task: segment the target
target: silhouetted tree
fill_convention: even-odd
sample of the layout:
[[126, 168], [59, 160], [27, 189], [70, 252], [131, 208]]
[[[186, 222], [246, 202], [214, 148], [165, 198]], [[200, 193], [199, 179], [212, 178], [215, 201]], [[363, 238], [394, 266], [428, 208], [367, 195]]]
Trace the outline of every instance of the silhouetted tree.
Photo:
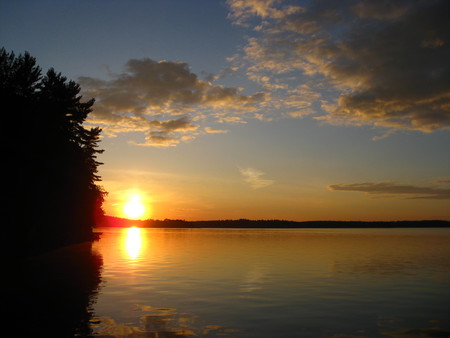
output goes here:
[[86, 129], [83, 124], [92, 109], [94, 99], [83, 103], [79, 85], [51, 69], [43, 77], [40, 67], [36, 65], [36, 60], [28, 53], [18, 56], [1, 48], [0, 53], [0, 98], [4, 108], [3, 113], [5, 145], [4, 159], [6, 170], [4, 174], [8, 195], [6, 207], [8, 225], [14, 228], [14, 240], [33, 251], [41, 251], [68, 244], [92, 239], [92, 229], [95, 224], [95, 215], [102, 214], [101, 206], [106, 192], [96, 182], [101, 181], [96, 170], [101, 163], [96, 160], [98, 154], [102, 153], [98, 146], [101, 129], [97, 128]]

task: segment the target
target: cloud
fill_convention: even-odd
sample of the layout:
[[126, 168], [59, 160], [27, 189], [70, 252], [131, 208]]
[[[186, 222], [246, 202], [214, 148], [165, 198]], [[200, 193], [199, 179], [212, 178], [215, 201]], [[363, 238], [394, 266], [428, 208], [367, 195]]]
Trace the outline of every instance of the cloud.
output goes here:
[[228, 133], [229, 131], [230, 130], [219, 129], [215, 129], [211, 127], [206, 127], [204, 128], [206, 133], [213, 134], [219, 134]]
[[286, 6], [281, 10], [275, 7], [281, 0], [228, 0], [227, 2], [231, 8], [231, 12], [229, 16], [234, 19], [236, 23], [242, 25], [246, 25], [248, 20], [252, 18], [252, 16], [258, 16], [264, 19], [270, 17], [270, 18], [283, 19], [287, 13], [297, 11], [298, 6]]
[[432, 183], [439, 184], [443, 184], [450, 185], [450, 180], [448, 179], [446, 180], [439, 180]]
[[[378, 1], [350, 0], [345, 2], [330, 0], [302, 2], [302, 6], [293, 6], [283, 0], [229, 0], [230, 18], [237, 24], [252, 27], [256, 35], [249, 38], [239, 65], [247, 70], [248, 77], [260, 83], [264, 82], [267, 89], [277, 85], [277, 91], [291, 90], [298, 81], [308, 85], [317, 95], [297, 96], [298, 102], [304, 101], [302, 108], [310, 109], [311, 104], [316, 103], [321, 92], [322, 115], [316, 118], [327, 122], [386, 127], [394, 130], [409, 129], [430, 132], [441, 129], [450, 129], [450, 19], [450, 7], [447, 0]], [[295, 110], [290, 116], [296, 116]]]
[[[153, 120], [148, 122], [150, 129], [146, 132], [145, 143], [134, 143], [138, 145], [149, 146], [163, 147], [174, 146], [181, 142], [179, 141], [189, 136], [185, 135], [180, 136], [180, 134], [185, 134], [198, 129], [198, 125], [193, 125], [188, 117], [184, 116], [180, 118], [164, 121]], [[178, 133], [178, 137], [172, 136], [176, 133]], [[192, 138], [192, 133], [188, 135]]]
[[88, 122], [102, 127], [107, 136], [114, 136], [118, 134], [133, 131], [143, 132], [145, 136], [145, 142], [135, 144], [155, 146], [173, 146], [181, 141], [194, 138], [198, 134], [197, 130], [199, 126], [194, 122], [200, 122], [208, 119], [219, 123], [231, 119], [243, 119], [246, 114], [257, 111], [260, 103], [266, 101], [266, 94], [259, 92], [252, 95], [245, 95], [241, 94], [242, 89], [213, 84], [207, 81], [200, 80], [197, 75], [191, 72], [187, 63], [166, 61], [155, 61], [148, 58], [143, 59], [130, 59], [127, 63], [123, 72], [116, 74], [110, 72], [107, 80], [85, 77], [80, 77], [78, 81], [82, 87], [84, 96], [96, 98], [96, 104]]
[[367, 182], [363, 183], [343, 184], [336, 184], [328, 186], [329, 189], [335, 191], [362, 192], [371, 195], [388, 195], [395, 196], [406, 195], [408, 199], [450, 199], [450, 189], [445, 189], [433, 187], [423, 187], [411, 185], [407, 185], [390, 182]]
[[272, 185], [276, 181], [264, 179], [261, 177], [265, 175], [263, 172], [253, 168], [247, 167], [249, 168], [240, 169], [240, 173], [242, 176], [245, 182], [249, 184], [253, 189], [258, 189], [266, 187]]

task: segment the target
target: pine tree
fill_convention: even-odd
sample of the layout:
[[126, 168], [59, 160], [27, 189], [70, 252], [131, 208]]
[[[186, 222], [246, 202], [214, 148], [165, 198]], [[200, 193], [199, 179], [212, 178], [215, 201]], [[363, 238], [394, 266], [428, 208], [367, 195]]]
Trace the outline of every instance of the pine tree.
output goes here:
[[103, 152], [98, 149], [101, 128], [86, 129], [83, 125], [94, 104], [94, 99], [83, 103], [79, 85], [51, 69], [43, 77], [40, 67], [36, 65], [36, 60], [27, 53], [17, 56], [1, 48], [0, 53], [0, 99], [5, 108], [3, 115], [8, 134], [4, 134], [6, 149], [3, 155], [6, 165], [5, 178], [8, 196], [6, 206], [6, 217], [9, 226], [13, 227], [13, 236], [18, 245], [26, 248], [30, 252], [47, 250], [64, 245], [92, 239], [95, 215], [102, 214], [101, 206], [106, 192], [97, 183], [100, 179], [97, 167], [102, 164], [95, 159]]

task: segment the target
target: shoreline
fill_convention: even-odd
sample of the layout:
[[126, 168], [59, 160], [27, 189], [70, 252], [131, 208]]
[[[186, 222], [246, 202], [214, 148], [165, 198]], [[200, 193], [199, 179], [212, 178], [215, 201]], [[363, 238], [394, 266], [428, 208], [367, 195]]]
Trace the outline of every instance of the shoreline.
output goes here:
[[133, 226], [143, 228], [185, 228], [189, 229], [202, 228], [244, 228], [290, 229], [313, 228], [446, 228], [450, 227], [450, 221], [442, 220], [399, 221], [298, 221], [276, 220], [251, 220], [247, 219], [229, 220], [186, 221], [184, 220], [172, 220], [168, 219], [162, 220], [134, 220], [111, 216], [105, 216], [104, 220], [96, 227], [129, 227]]

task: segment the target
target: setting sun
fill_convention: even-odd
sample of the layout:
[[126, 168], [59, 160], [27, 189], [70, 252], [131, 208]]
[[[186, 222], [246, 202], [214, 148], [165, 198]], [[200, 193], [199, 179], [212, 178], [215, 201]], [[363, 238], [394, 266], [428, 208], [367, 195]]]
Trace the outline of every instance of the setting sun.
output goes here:
[[145, 207], [141, 200], [140, 196], [136, 195], [131, 195], [128, 200], [123, 206], [123, 211], [126, 217], [132, 219], [137, 219], [143, 216], [145, 212]]

